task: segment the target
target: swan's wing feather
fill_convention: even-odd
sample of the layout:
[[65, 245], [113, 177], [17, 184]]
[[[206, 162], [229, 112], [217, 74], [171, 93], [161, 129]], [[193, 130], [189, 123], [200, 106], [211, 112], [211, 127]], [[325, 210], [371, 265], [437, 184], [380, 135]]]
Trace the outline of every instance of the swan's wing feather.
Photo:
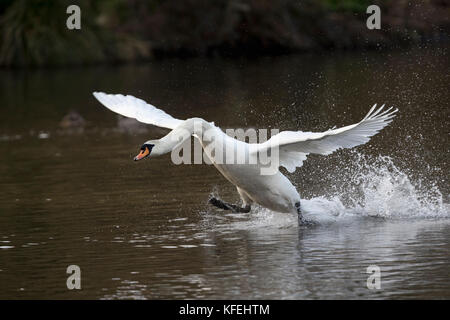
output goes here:
[[358, 123], [320, 133], [295, 131], [285, 131], [281, 132], [262, 144], [258, 145], [257, 152], [266, 151], [271, 148], [279, 148], [279, 156], [280, 166], [284, 166], [289, 172], [295, 171], [295, 168], [301, 166], [309, 153], [313, 153], [327, 155], [341, 148], [351, 148], [368, 142], [372, 136], [376, 134], [393, 120], [398, 109], [392, 110], [392, 108], [383, 111], [384, 105], [377, 110], [375, 104], [366, 116]]
[[176, 119], [163, 111], [149, 104], [143, 100], [130, 95], [114, 94], [106, 94], [102, 92], [93, 92], [94, 97], [107, 108], [126, 117], [133, 118], [141, 122], [170, 129], [173, 129], [183, 122], [183, 120]]

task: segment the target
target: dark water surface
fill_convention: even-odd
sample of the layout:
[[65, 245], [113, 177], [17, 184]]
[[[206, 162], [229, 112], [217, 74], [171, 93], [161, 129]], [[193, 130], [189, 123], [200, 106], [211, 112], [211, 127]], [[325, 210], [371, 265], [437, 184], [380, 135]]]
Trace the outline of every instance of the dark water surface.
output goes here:
[[[359, 298], [450, 298], [450, 219], [448, 174], [449, 170], [449, 61], [447, 48], [433, 48], [387, 53], [283, 56], [253, 60], [168, 60], [142, 65], [35, 71], [0, 71], [0, 298], [92, 299], [143, 298], [266, 298], [270, 299]], [[400, 108], [399, 117], [368, 144], [353, 151], [340, 151], [330, 156], [310, 156], [302, 168], [288, 175], [305, 199], [304, 204], [310, 218], [319, 221], [316, 227], [298, 228], [294, 217], [255, 207], [251, 214], [230, 214], [207, 206], [208, 194], [214, 193], [229, 201], [239, 201], [235, 189], [213, 167], [206, 165], [173, 165], [169, 155], [136, 163], [131, 160], [144, 141], [162, 136], [168, 131], [148, 126], [140, 127], [121, 119], [95, 101], [90, 92], [98, 90], [113, 93], [127, 93], [143, 98], [178, 118], [202, 117], [224, 128], [276, 128], [283, 130], [321, 131], [359, 121], [374, 103], [386, 103]], [[68, 290], [66, 268], [73, 263], [81, 268], [81, 290]], [[381, 270], [381, 290], [369, 290], [366, 285], [368, 265], [378, 265]], [[59, 122], [72, 109], [86, 120], [84, 128], [61, 128]]]

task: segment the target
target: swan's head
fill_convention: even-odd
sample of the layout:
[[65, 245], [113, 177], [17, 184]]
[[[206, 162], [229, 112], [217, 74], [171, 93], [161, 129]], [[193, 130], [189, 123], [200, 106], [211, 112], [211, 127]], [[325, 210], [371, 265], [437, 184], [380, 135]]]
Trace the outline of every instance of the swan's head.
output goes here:
[[150, 141], [149, 141], [145, 143], [144, 143], [141, 148], [139, 153], [134, 159], [134, 161], [142, 160], [150, 155], [155, 144]]

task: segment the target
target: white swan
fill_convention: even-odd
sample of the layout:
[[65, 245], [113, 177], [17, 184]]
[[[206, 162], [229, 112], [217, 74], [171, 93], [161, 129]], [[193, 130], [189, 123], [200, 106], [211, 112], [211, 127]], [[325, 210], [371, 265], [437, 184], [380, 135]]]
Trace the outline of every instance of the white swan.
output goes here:
[[358, 123], [320, 133], [293, 131], [283, 131], [272, 137], [264, 143], [256, 144], [251, 144], [237, 140], [225, 134], [222, 130], [211, 123], [199, 118], [193, 118], [185, 120], [176, 119], [142, 100], [129, 95], [107, 94], [100, 92], [93, 92], [95, 98], [109, 109], [124, 116], [136, 119], [141, 122], [173, 130], [160, 140], [149, 140], [142, 145], [140, 152], [133, 160], [140, 160], [150, 155], [155, 156], [170, 152], [181, 144], [180, 136], [185, 140], [193, 136], [199, 140], [207, 157], [228, 181], [235, 185], [243, 203], [243, 207], [227, 203], [215, 198], [210, 198], [210, 203], [222, 209], [240, 212], [249, 212], [252, 202], [278, 212], [293, 213], [298, 214], [300, 224], [304, 222], [301, 212], [300, 203], [300, 195], [290, 181], [276, 167], [276, 171], [271, 174], [261, 174], [263, 166], [260, 162], [254, 163], [249, 161], [243, 164], [225, 163], [217, 158], [217, 147], [214, 152], [209, 148], [210, 140], [205, 139], [203, 133], [208, 132], [210, 136], [222, 141], [224, 150], [228, 147], [236, 149], [247, 159], [254, 159], [267, 150], [277, 150], [278, 154], [279, 166], [283, 166], [290, 172], [294, 172], [297, 167], [301, 167], [303, 162], [309, 153], [327, 155], [341, 148], [351, 148], [368, 142], [370, 138], [391, 122], [397, 111], [390, 108], [383, 111], [383, 106], [377, 109], [375, 104], [370, 110], [368, 114]]

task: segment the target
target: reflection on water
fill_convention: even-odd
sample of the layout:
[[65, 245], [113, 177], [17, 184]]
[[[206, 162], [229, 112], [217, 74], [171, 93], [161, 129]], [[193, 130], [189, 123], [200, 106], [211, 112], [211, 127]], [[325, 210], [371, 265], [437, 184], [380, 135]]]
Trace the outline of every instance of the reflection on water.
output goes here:
[[[120, 299], [169, 298], [449, 298], [450, 212], [448, 204], [448, 61], [445, 48], [427, 50], [314, 57], [306, 55], [246, 60], [168, 60], [144, 65], [79, 69], [23, 71], [0, 71], [0, 288], [0, 298]], [[358, 121], [375, 102], [398, 106], [400, 113], [396, 120], [369, 144], [352, 152], [342, 151], [327, 157], [311, 156], [304, 166], [289, 176], [299, 189], [309, 216], [319, 222], [315, 227], [298, 229], [295, 217], [257, 208], [249, 214], [230, 214], [210, 207], [206, 204], [210, 192], [230, 201], [238, 201], [236, 190], [209, 165], [173, 165], [168, 156], [135, 163], [131, 160], [143, 142], [166, 134], [165, 130], [141, 125], [117, 116], [98, 104], [90, 94], [96, 90], [132, 94], [147, 100], [178, 118], [201, 116], [223, 127], [243, 127], [293, 129], [320, 131]], [[66, 267], [73, 263], [82, 269], [82, 291], [66, 289]], [[373, 264], [380, 266], [382, 273], [382, 289], [373, 291], [366, 288], [366, 268]]]

